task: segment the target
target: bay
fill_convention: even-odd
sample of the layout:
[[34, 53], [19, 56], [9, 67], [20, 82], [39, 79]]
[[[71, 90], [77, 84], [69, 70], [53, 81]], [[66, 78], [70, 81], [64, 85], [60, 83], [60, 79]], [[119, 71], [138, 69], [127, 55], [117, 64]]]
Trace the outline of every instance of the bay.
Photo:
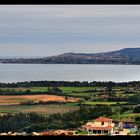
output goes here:
[[107, 81], [122, 82], [135, 81], [139, 81], [140, 79], [140, 65], [110, 65], [102, 64], [104, 65], [98, 64], [0, 64], [0, 82], [6, 82], [6, 83], [26, 81], [36, 81], [47, 80], [52, 81], [50, 80], [59, 81]]

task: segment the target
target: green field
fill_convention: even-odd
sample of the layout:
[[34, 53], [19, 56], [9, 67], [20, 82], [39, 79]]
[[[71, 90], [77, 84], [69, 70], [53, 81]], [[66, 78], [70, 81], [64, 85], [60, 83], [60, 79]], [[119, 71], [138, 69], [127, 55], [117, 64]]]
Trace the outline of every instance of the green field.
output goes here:
[[[0, 90], [13, 90], [17, 91], [22, 90], [20, 91], [25, 91], [29, 89], [33, 92], [41, 92], [48, 91], [48, 87], [30, 87], [26, 88], [22, 87], [23, 88], [0, 88]], [[96, 88], [94, 87], [59, 87], [62, 91], [68, 93], [74, 91], [80, 91], [93, 90]]]
[[81, 91], [94, 90], [97, 88], [95, 87], [58, 87], [62, 90], [64, 91], [62, 92], [70, 93], [68, 92], [77, 91]]

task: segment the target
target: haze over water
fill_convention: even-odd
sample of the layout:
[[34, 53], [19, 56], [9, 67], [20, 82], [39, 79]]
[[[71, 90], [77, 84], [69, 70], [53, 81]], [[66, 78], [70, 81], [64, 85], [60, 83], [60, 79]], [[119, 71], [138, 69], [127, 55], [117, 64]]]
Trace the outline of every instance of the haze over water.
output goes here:
[[140, 65], [114, 65], [84, 64], [0, 64], [0, 82], [11, 82], [32, 81], [48, 80], [51, 81], [51, 80], [60, 81], [107, 81], [122, 82], [135, 81], [139, 81], [140, 79]]

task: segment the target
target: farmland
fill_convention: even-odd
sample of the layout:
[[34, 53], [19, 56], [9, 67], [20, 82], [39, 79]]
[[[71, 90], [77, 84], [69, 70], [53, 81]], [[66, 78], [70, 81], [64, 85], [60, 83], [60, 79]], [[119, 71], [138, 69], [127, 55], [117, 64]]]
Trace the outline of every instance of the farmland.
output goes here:
[[0, 112], [1, 114], [6, 113], [12, 113], [23, 112], [27, 113], [32, 112], [36, 112], [45, 114], [58, 113], [69, 112], [67, 111], [78, 109], [78, 105], [77, 107], [73, 106], [57, 105], [26, 105], [22, 105], [19, 103], [30, 101], [36, 102], [42, 100], [40, 101], [48, 102], [52, 101], [63, 102], [77, 102], [78, 100], [78, 98], [76, 98], [70, 97], [66, 100], [64, 96], [48, 95], [27, 95], [11, 96], [7, 95], [9, 96], [0, 96]]
[[[65, 96], [81, 97], [91, 97], [91, 96], [95, 97], [103, 95], [107, 95], [108, 93], [108, 91], [106, 91], [106, 87], [97, 86], [93, 87], [86, 87], [82, 86], [84, 87], [58, 87], [61, 91], [62, 89], [62, 94], [60, 94], [64, 96], [67, 95]], [[0, 88], [0, 94], [2, 91], [9, 92], [18, 92], [18, 93], [22, 92], [27, 92], [25, 91], [30, 90], [32, 94], [49, 94], [48, 88], [47, 86], [45, 87], [25, 87], [9, 88]], [[114, 95], [117, 97], [122, 97], [120, 96], [124, 97], [133, 96], [135, 92], [136, 93], [139, 93], [140, 91], [140, 89], [135, 89], [135, 87], [113, 87], [112, 89], [112, 93], [116, 93]], [[27, 93], [23, 93], [25, 94]]]
[[[122, 100], [118, 101], [114, 101], [113, 105], [114, 104], [116, 104], [116, 102], [121, 102], [123, 103], [120, 104], [124, 104], [123, 102], [125, 102], [126, 103], [127, 101], [123, 101], [123, 97], [124, 98], [128, 98], [132, 96], [137, 93], [140, 93], [140, 89], [138, 87], [137, 89], [134, 87], [112, 87], [111, 91], [108, 91], [107, 87], [100, 86], [88, 87], [85, 86], [81, 87], [66, 87], [62, 86], [57, 88], [62, 92], [52, 91], [48, 91], [50, 90], [48, 89], [53, 87], [49, 87], [45, 86], [47, 87], [26, 87], [8, 88], [0, 88], [0, 105], [7, 104], [17, 104], [23, 101], [27, 101], [29, 100], [36, 101], [34, 100], [51, 101], [62, 101], [69, 102], [69, 100], [73, 102], [77, 102], [78, 101], [77, 99], [79, 98], [85, 100], [85, 103], [88, 104], [97, 105], [94, 102], [100, 101], [105, 103], [106, 104], [113, 104], [111, 103], [107, 103], [108, 101], [108, 97], [117, 98], [121, 98]], [[67, 101], [66, 98], [66, 97], [68, 97]], [[111, 96], [109, 95], [110, 93], [111, 95]], [[29, 92], [26, 91], [31, 91]], [[21, 95], [19, 94], [22, 93]], [[91, 102], [94, 101], [93, 103]], [[8, 92], [8, 96], [7, 94]], [[90, 104], [89, 102], [90, 100]]]
[[[130, 96], [131, 97], [137, 93], [140, 93], [140, 89], [133, 86], [117, 86], [111, 87], [111, 90], [107, 89], [109, 87], [101, 86], [60, 86], [56, 87], [61, 91], [50, 91], [54, 87], [44, 86], [40, 87], [40, 86], [36, 87], [34, 86], [31, 86], [27, 87], [6, 87], [0, 88], [0, 93], [5, 93], [0, 95], [0, 113], [4, 113], [29, 112], [35, 112], [47, 114], [48, 113], [55, 113], [59, 112], [61, 113], [69, 111], [75, 109], [79, 108], [79, 104], [87, 106], [107, 105], [112, 106], [118, 105], [123, 106], [130, 104], [127, 100]], [[8, 93], [8, 96], [3, 94]], [[46, 103], [51, 102], [50, 105]], [[29, 91], [31, 92], [26, 92]], [[21, 95], [19, 94], [22, 93]]]
[[64, 96], [50, 95], [18, 95], [20, 96], [13, 95], [15, 96], [11, 95], [6, 95], [8, 96], [0, 96], [0, 105], [14, 105], [22, 103], [20, 102], [29, 101], [41, 101], [39, 100], [46, 102], [52, 101], [63, 102], [77, 102], [79, 99], [78, 98], [70, 97], [66, 100]]

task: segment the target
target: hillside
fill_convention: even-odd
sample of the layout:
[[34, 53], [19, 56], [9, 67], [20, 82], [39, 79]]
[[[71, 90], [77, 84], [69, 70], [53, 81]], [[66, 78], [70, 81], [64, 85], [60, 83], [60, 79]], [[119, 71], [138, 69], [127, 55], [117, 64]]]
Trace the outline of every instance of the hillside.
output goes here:
[[37, 58], [24, 58], [2, 59], [1, 57], [0, 62], [1, 63], [26, 63], [43, 64], [140, 64], [140, 48], [125, 48], [125, 49], [114, 51], [109, 52], [95, 53], [66, 53], [59, 55], [47, 57]]

